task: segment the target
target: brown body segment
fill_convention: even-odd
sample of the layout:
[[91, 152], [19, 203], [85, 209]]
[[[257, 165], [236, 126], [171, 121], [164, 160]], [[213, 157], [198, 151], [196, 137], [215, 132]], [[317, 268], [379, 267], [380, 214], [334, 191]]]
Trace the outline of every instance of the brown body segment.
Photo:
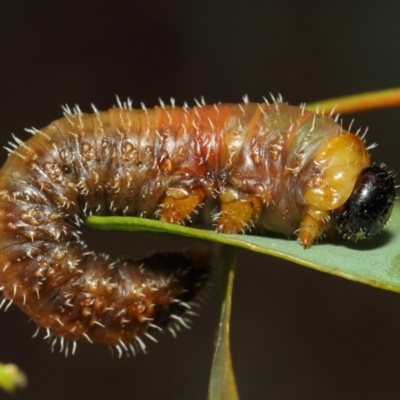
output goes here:
[[246, 104], [227, 104], [189, 108], [170, 107], [136, 110], [126, 107], [88, 114], [66, 112], [65, 117], [40, 130], [27, 143], [19, 143], [0, 172], [0, 282], [5, 298], [11, 299], [34, 319], [39, 326], [50, 329], [57, 338], [80, 339], [118, 345], [120, 349], [133, 339], [142, 347], [139, 337], [150, 330], [175, 321], [186, 324], [180, 315], [205, 281], [207, 266], [190, 255], [154, 256], [138, 262], [130, 259], [113, 260], [88, 250], [81, 240], [78, 228], [88, 214], [111, 215], [138, 215], [179, 224], [193, 219], [216, 225], [218, 231], [229, 233], [245, 232], [252, 229], [276, 231], [288, 235], [298, 232], [298, 240], [305, 247], [311, 246], [315, 239], [329, 229], [329, 214], [347, 200], [362, 169], [369, 164], [369, 156], [361, 138], [344, 132], [332, 119], [280, 103]]

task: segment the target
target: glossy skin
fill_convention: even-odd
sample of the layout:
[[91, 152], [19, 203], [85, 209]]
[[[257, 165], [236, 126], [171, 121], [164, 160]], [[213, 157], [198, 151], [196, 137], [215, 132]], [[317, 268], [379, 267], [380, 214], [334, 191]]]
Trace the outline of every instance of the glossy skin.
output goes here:
[[[13, 151], [0, 173], [0, 281], [5, 297], [11, 299], [34, 319], [39, 326], [50, 329], [56, 336], [114, 344], [135, 339], [152, 327], [167, 324], [184, 309], [176, 310], [176, 302], [189, 302], [204, 282], [208, 265], [185, 255], [172, 262], [158, 256], [159, 265], [154, 265], [154, 257], [137, 263], [130, 259], [112, 261], [107, 257], [87, 250], [77, 229], [89, 213], [104, 215], [138, 215], [178, 224], [197, 219], [215, 225], [218, 231], [226, 233], [244, 232], [251, 229], [273, 231], [289, 235], [296, 233], [300, 245], [308, 247], [335, 224], [330, 215], [348, 202], [360, 172], [370, 164], [368, 153], [360, 137], [345, 132], [333, 119], [280, 103], [271, 104], [228, 104], [190, 108], [158, 107], [150, 110], [116, 109], [92, 114], [70, 113], [37, 132]], [[190, 270], [191, 281], [183, 279]]]
[[382, 168], [377, 166], [371, 166], [364, 169], [360, 174], [355, 185], [353, 192], [349, 200], [339, 209], [335, 211], [334, 215], [335, 225], [345, 238], [356, 241], [360, 239], [366, 239], [370, 238], [381, 231], [387, 222], [389, 218], [395, 202], [395, 189], [393, 177]]

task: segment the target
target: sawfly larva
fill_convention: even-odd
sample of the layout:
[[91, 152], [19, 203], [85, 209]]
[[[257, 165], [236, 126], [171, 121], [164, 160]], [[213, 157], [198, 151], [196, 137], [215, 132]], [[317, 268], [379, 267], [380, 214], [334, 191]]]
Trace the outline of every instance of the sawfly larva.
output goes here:
[[287, 235], [296, 234], [300, 245], [308, 248], [324, 233], [335, 231], [352, 240], [367, 238], [382, 230], [390, 215], [395, 197], [393, 177], [382, 168], [370, 165], [370, 158], [362, 137], [346, 132], [334, 119], [278, 102], [206, 105], [198, 103], [194, 108], [162, 105], [153, 109], [132, 109], [130, 101], [108, 111], [83, 114], [77, 106], [73, 111], [66, 107], [64, 116], [42, 129], [32, 129], [33, 137], [25, 142], [11, 143], [10, 155], [0, 173], [0, 284], [5, 298], [16, 304], [56, 340], [83, 340], [115, 345], [120, 353], [130, 347], [144, 348], [142, 337], [152, 337], [148, 332], [175, 323], [186, 326], [184, 311], [191, 308], [193, 297], [205, 282], [208, 270], [207, 263], [190, 254], [155, 255], [140, 261], [127, 258], [115, 260], [87, 249], [81, 238], [79, 228], [87, 215], [129, 215], [153, 218], [176, 224], [199, 221], [215, 225], [218, 232], [229, 233], [273, 231]]

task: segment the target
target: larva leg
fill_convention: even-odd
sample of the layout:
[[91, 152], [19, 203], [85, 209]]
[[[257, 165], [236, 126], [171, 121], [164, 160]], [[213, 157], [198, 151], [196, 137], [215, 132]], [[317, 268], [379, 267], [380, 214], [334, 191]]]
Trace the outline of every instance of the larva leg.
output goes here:
[[301, 222], [298, 234], [298, 241], [304, 248], [308, 248], [312, 245], [313, 241], [317, 238], [324, 232], [325, 232], [329, 224], [329, 210], [319, 210], [312, 207], [308, 207], [304, 216]]
[[162, 221], [177, 224], [181, 223], [186, 219], [190, 217], [190, 215], [198, 205], [202, 203], [205, 197], [204, 192], [199, 188], [190, 189], [182, 188], [169, 188], [166, 195], [161, 201], [159, 213], [159, 219]]
[[246, 194], [229, 187], [224, 188], [219, 197], [221, 204], [221, 211], [217, 225], [217, 230], [224, 233], [237, 233], [249, 229], [256, 220], [258, 220], [261, 214], [262, 206], [262, 202], [257, 196], [250, 194]]

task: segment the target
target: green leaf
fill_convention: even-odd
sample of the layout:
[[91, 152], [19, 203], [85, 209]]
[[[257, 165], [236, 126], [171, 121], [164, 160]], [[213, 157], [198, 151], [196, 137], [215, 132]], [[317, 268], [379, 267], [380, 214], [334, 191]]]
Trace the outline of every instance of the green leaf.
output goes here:
[[139, 231], [147, 231], [169, 233], [207, 240], [238, 247], [282, 258], [304, 266], [384, 289], [400, 292], [400, 203], [395, 204], [390, 223], [381, 234], [368, 241], [353, 243], [340, 239], [324, 240], [305, 251], [295, 240], [274, 236], [232, 235], [220, 234], [213, 231], [196, 229], [188, 227], [170, 224], [158, 221], [132, 217], [103, 217], [93, 216], [88, 219], [87, 225], [94, 228], [106, 230]]
[[220, 293], [221, 297], [220, 306], [220, 316], [215, 345], [214, 354], [209, 385], [208, 400], [239, 400], [232, 363], [230, 349], [229, 327], [231, 310], [235, 264], [236, 260], [234, 247], [224, 245], [220, 247], [219, 261], [223, 268]]
[[22, 388], [26, 386], [27, 380], [25, 375], [16, 365], [12, 364], [6, 364], [0, 363], [0, 388], [12, 394], [17, 388]]

